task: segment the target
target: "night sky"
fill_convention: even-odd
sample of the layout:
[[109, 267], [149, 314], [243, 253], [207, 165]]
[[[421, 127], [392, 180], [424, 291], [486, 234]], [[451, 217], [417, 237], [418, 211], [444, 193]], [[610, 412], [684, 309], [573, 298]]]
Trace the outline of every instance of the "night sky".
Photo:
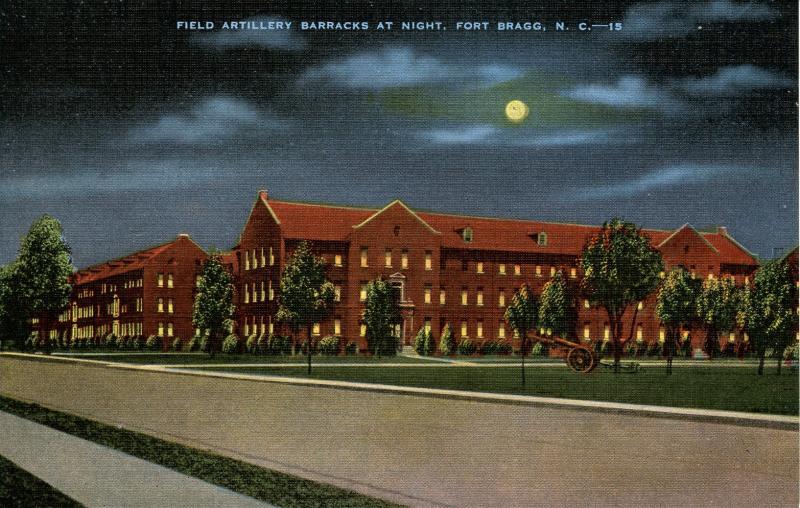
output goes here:
[[[596, 224], [618, 215], [646, 227], [674, 228], [688, 222], [700, 229], [725, 224], [733, 236], [758, 255], [768, 257], [798, 242], [797, 2], [619, 2], [613, 7], [587, 2], [510, 2], [502, 12], [476, 2], [391, 2], [388, 7], [343, 1], [298, 8], [299, 2], [4, 1], [0, 11], [0, 264], [13, 260], [21, 237], [36, 217], [47, 211], [62, 221], [78, 267], [115, 257], [188, 233], [204, 247], [232, 248], [259, 188], [277, 198], [377, 206], [399, 197], [415, 209]], [[190, 31], [175, 29], [177, 21], [293, 21], [292, 30]], [[300, 21], [368, 21], [371, 31], [300, 31]], [[547, 31], [497, 32], [497, 21], [542, 21]], [[524, 122], [512, 123], [503, 113], [511, 99], [523, 100], [531, 110]], [[400, 21], [443, 21], [446, 31], [399, 31]], [[624, 23], [621, 31], [578, 32], [578, 23]], [[456, 31], [458, 21], [490, 21], [487, 32]], [[376, 21], [395, 21], [392, 32], [374, 31]], [[564, 21], [570, 30], [556, 32], [554, 22]]]

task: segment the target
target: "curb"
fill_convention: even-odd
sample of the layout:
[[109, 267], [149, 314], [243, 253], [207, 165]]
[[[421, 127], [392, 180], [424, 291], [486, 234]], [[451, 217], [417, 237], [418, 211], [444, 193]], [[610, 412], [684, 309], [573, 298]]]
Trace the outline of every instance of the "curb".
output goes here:
[[104, 361], [35, 355], [19, 353], [2, 353], [0, 356], [8, 356], [30, 361], [54, 361], [58, 363], [80, 363], [86, 366], [178, 375], [209, 377], [264, 383], [272, 383], [378, 393], [405, 396], [417, 396], [487, 403], [581, 410], [623, 415], [712, 423], [793, 431], [800, 431], [800, 418], [793, 416], [673, 407], [546, 397], [439, 389], [315, 379], [228, 373], [147, 365], [116, 364]]

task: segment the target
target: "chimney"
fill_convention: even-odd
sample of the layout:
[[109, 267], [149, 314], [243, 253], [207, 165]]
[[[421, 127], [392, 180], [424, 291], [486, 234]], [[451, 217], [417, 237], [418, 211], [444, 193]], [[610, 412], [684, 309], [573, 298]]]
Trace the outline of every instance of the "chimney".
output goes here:
[[259, 198], [265, 201], [268, 200], [268, 190], [264, 189], [258, 191]]
[[727, 236], [728, 234], [727, 228], [724, 226], [717, 226], [717, 233], [723, 235], [723, 236]]
[[178, 240], [183, 239], [189, 239], [189, 234], [187, 233], [180, 233], [177, 238]]

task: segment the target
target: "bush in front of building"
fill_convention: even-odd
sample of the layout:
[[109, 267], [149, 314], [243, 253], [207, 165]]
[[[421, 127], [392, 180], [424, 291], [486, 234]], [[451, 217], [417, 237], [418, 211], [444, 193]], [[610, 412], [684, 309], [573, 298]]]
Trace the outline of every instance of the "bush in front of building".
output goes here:
[[198, 335], [194, 335], [187, 343], [185, 349], [188, 352], [195, 352], [199, 350], [200, 348], [200, 339]]
[[346, 355], [354, 355], [358, 354], [358, 349], [359, 351], [358, 345], [357, 343], [350, 341], [345, 347], [345, 351]]
[[247, 337], [245, 344], [245, 348], [246, 352], [253, 354], [258, 354], [258, 345], [260, 341], [264, 334], [258, 335], [254, 333]]
[[463, 339], [459, 342], [457, 350], [459, 355], [467, 356], [472, 355], [476, 352], [477, 348], [475, 344], [472, 340], [468, 339]]
[[271, 335], [269, 341], [269, 350], [271, 355], [287, 355], [291, 354], [292, 348], [292, 341], [291, 337], [279, 335]]
[[239, 345], [240, 341], [239, 337], [234, 334], [230, 334], [223, 340], [222, 347], [222, 352], [230, 354], [239, 353]]
[[657, 341], [653, 341], [648, 348], [647, 353], [648, 356], [652, 357], [656, 357], [660, 356], [661, 352], [661, 344]]
[[427, 349], [427, 345], [429, 338], [430, 333], [426, 331], [425, 327], [421, 327], [416, 335], [414, 344], [414, 348], [418, 355], [422, 356], [428, 354]]
[[320, 354], [328, 356], [334, 356], [339, 354], [340, 349], [340, 345], [341, 339], [337, 336], [326, 336], [319, 341], [318, 348]]
[[455, 353], [455, 343], [449, 323], [448, 322], [443, 329], [439, 343], [439, 350], [440, 354], [447, 356]]
[[[131, 336], [130, 343], [132, 349], [137, 351], [142, 350], [146, 347], [146, 340], [141, 336], [135, 335], [137, 336]], [[162, 341], [164, 339], [158, 338]]]
[[150, 335], [145, 342], [145, 346], [147, 350], [153, 351], [157, 351], [162, 349], [162, 345], [163, 343], [161, 338], [154, 335]]
[[104, 338], [104, 345], [108, 348], [112, 348], [116, 346], [116, 342], [117, 338], [113, 333], [108, 333]]
[[172, 343], [171, 347], [172, 351], [178, 352], [181, 351], [182, 347], [182, 341], [179, 337], [175, 337], [175, 338]]
[[115, 346], [119, 349], [124, 349], [126, 346], [127, 339], [124, 335], [120, 335], [115, 338]]

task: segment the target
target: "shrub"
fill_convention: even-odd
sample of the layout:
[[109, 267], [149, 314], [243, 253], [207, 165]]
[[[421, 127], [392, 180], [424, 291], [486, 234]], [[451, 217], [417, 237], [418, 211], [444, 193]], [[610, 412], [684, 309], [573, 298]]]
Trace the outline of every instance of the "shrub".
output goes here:
[[514, 349], [510, 343], [503, 341], [498, 341], [496, 344], [496, 354], [503, 355], [510, 355]]
[[145, 343], [146, 349], [153, 351], [157, 351], [161, 349], [163, 343], [160, 337], [154, 335], [150, 335], [147, 339]]
[[480, 345], [479, 352], [484, 355], [491, 355], [496, 353], [497, 347], [497, 342], [491, 341], [485, 341]]
[[349, 342], [346, 346], [345, 349], [345, 353], [348, 355], [356, 355], [358, 352], [358, 348], [359, 350], [357, 343], [353, 342]]
[[544, 345], [540, 342], [536, 342], [533, 346], [531, 350], [531, 356], [542, 356], [544, 349]]
[[255, 334], [251, 334], [247, 339], [245, 345], [246, 352], [253, 354], [257, 353], [258, 345], [260, 338], [264, 336], [264, 333], [259, 336]]
[[659, 342], [657, 341], [653, 341], [650, 345], [647, 351], [647, 355], [652, 357], [653, 356], [659, 356], [661, 352], [661, 346]]
[[110, 333], [105, 336], [104, 341], [106, 347], [111, 348], [115, 347], [116, 345], [117, 337], [112, 333]]
[[223, 340], [221, 348], [222, 352], [230, 354], [237, 353], [239, 348], [239, 338], [234, 334], [230, 334]]
[[474, 343], [469, 339], [463, 339], [458, 345], [458, 354], [461, 355], [468, 356], [474, 354], [476, 351], [476, 347]]
[[186, 345], [186, 351], [190, 352], [194, 352], [199, 350], [200, 346], [200, 338], [198, 335], [194, 335]]
[[430, 333], [426, 331], [425, 327], [421, 327], [415, 337], [414, 348], [418, 355], [427, 355], [427, 342], [429, 341], [429, 337]]
[[145, 343], [146, 345], [144, 338], [141, 336], [131, 336], [130, 341], [131, 348], [135, 350], [141, 350], [145, 348]]
[[266, 333], [261, 333], [258, 337], [254, 346], [253, 353], [262, 355], [269, 354], [270, 350], [270, 335]]
[[452, 332], [449, 324], [446, 324], [442, 332], [441, 337], [439, 343], [439, 352], [443, 355], [451, 355], [455, 353], [455, 341], [452, 335]]
[[126, 346], [127, 339], [126, 337], [121, 335], [121, 336], [116, 337], [115, 342], [116, 347], [119, 349], [124, 349]]
[[637, 349], [635, 344], [631, 342], [629, 342], [624, 346], [624, 351], [627, 356], [634, 356], [636, 353]]
[[319, 341], [318, 348], [320, 353], [324, 355], [331, 356], [338, 355], [340, 348], [340, 337], [336, 336], [327, 336]]
[[172, 350], [177, 352], [182, 350], [182, 343], [181, 338], [177, 337], [173, 340], [172, 345]]
[[425, 347], [425, 355], [433, 355], [436, 350], [436, 343], [430, 331], [426, 332]]

